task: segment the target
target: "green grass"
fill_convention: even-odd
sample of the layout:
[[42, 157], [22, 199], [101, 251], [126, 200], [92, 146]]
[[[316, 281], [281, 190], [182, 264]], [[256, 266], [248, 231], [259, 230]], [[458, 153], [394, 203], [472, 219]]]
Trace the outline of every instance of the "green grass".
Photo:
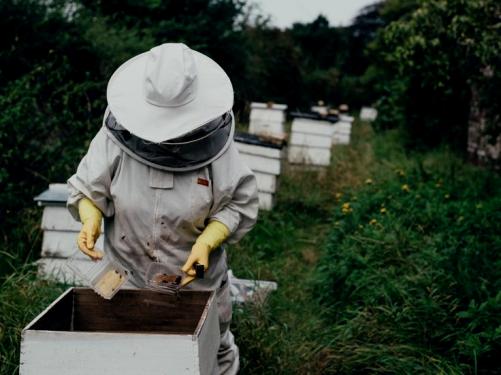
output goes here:
[[441, 153], [439, 160], [435, 154], [405, 170], [398, 170], [395, 176], [345, 195], [333, 216], [334, 223], [316, 276], [319, 296], [333, 324], [331, 333], [339, 355], [337, 367], [341, 372], [366, 371], [385, 373], [497, 373], [496, 355], [501, 349], [501, 266], [499, 229], [501, 220], [501, 181], [498, 176], [460, 166], [455, 159], [446, 160]]
[[[235, 310], [233, 328], [241, 352], [241, 374], [348, 374], [358, 373], [405, 374], [497, 374], [496, 353], [501, 352], [501, 293], [499, 225], [501, 221], [500, 176], [465, 164], [446, 149], [425, 153], [408, 154], [402, 145], [402, 137], [396, 130], [376, 135], [368, 125], [357, 124], [354, 128], [353, 145], [335, 147], [331, 167], [323, 173], [288, 169], [282, 178], [276, 208], [271, 212], [262, 212], [255, 228], [241, 243], [229, 248], [230, 265], [237, 277], [276, 280], [279, 287], [264, 304], [248, 304]], [[33, 269], [24, 267], [3, 281], [0, 293], [0, 375], [13, 374], [18, 363], [19, 331], [61, 291], [64, 287], [36, 280]], [[9, 261], [13, 267], [23, 261], [14, 259]]]
[[29, 266], [24, 266], [15, 273], [0, 280], [0, 375], [12, 375], [18, 373], [19, 359], [20, 337], [21, 331], [28, 322], [30, 321], [51, 303], [66, 288], [63, 286], [36, 279], [36, 268]]

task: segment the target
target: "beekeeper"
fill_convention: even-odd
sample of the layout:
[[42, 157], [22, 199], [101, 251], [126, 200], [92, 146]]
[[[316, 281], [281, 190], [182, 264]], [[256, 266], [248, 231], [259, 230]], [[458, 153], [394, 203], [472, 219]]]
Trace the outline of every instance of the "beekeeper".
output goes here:
[[170, 273], [179, 274], [184, 271], [189, 282], [196, 275], [193, 266], [197, 262], [205, 266], [205, 278], [195, 280], [186, 287], [198, 290], [217, 290], [221, 340], [217, 361], [219, 374], [236, 374], [239, 364], [238, 348], [229, 329], [232, 314], [227, 274], [226, 252], [220, 244], [237, 242], [254, 226], [257, 217], [258, 205], [256, 181], [250, 170], [241, 162], [233, 141], [235, 125], [232, 111], [233, 91], [229, 78], [220, 66], [208, 57], [181, 44], [167, 43], [156, 47], [127, 61], [112, 75], [107, 88], [107, 107], [102, 126], [92, 141], [76, 172], [68, 181], [70, 192], [68, 207], [73, 217], [84, 224], [77, 240], [80, 250], [93, 259], [100, 259], [103, 255], [94, 248], [104, 216], [105, 246], [104, 251], [128, 269], [134, 286], [146, 287], [145, 273], [152, 262], [160, 262], [167, 266]]

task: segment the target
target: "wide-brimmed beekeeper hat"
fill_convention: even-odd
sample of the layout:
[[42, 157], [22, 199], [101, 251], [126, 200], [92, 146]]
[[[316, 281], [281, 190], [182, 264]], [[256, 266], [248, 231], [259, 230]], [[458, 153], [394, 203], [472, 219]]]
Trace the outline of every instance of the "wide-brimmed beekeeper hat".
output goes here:
[[181, 43], [165, 43], [130, 59], [120, 66], [110, 78], [107, 89], [107, 99], [109, 109], [119, 124], [132, 134], [144, 140], [156, 143], [172, 140], [193, 132], [230, 111], [233, 105], [233, 89], [229, 78], [222, 68], [215, 62], [203, 54], [193, 50]]

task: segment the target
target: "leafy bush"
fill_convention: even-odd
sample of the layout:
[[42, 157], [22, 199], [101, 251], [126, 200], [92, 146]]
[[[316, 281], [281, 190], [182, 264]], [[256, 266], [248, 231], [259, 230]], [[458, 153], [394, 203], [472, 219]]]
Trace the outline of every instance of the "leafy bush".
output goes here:
[[380, 373], [469, 373], [490, 374], [499, 373], [497, 354], [501, 349], [501, 328], [498, 317], [501, 313], [501, 239], [498, 234], [501, 217], [501, 177], [482, 171], [468, 169], [449, 156], [449, 160], [421, 159], [405, 170], [397, 168], [393, 176], [371, 181], [361, 191], [343, 197], [335, 211], [326, 251], [318, 268], [318, 296], [329, 311], [328, 316], [331, 322], [332, 348], [336, 353], [335, 366], [342, 373], [370, 371]]
[[[0, 97], [0, 144], [5, 145], [0, 162], [0, 221], [2, 240], [0, 248], [12, 251], [15, 244], [25, 245], [20, 254], [27, 255], [27, 249], [33, 246], [26, 234], [37, 229], [36, 221], [28, 220], [33, 209], [32, 197], [44, 189], [52, 182], [63, 182], [72, 174], [90, 141], [100, 125], [100, 118], [103, 110], [102, 85], [91, 80], [84, 82], [72, 80], [69, 71], [69, 66], [56, 60], [36, 68], [19, 79], [8, 84], [4, 95]], [[0, 260], [0, 275], [7, 270]], [[22, 264], [25, 259], [21, 256]]]
[[387, 2], [382, 11], [383, 16], [396, 18], [383, 29], [371, 49], [374, 55], [379, 56], [381, 77], [379, 90], [383, 94], [381, 108], [385, 114], [380, 124], [405, 127], [411, 133], [413, 144], [432, 146], [445, 142], [465, 150], [472, 89], [477, 89], [481, 94], [481, 103], [495, 138], [501, 133], [501, 108], [493, 90], [499, 90], [501, 79], [500, 67], [501, 43], [499, 36], [499, 15], [501, 11], [501, 4], [496, 0], [434, 0], [430, 1], [396, 0]]

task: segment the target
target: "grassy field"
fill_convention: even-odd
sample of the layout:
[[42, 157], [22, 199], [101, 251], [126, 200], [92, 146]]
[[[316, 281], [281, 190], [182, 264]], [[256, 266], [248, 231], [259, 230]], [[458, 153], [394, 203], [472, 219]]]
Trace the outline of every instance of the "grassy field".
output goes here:
[[[428, 153], [410, 154], [403, 149], [401, 136], [396, 130], [376, 136], [367, 124], [357, 124], [354, 128], [353, 145], [335, 147], [331, 168], [322, 173], [288, 170], [282, 179], [276, 209], [272, 212], [263, 212], [255, 229], [240, 244], [229, 248], [230, 266], [238, 277], [276, 280], [280, 286], [263, 305], [250, 304], [235, 311], [233, 327], [241, 350], [242, 374], [343, 374], [362, 373], [499, 374], [495, 354], [501, 352], [501, 271], [499, 229], [501, 218], [500, 176], [466, 165], [445, 149]], [[16, 373], [20, 329], [62, 290], [63, 286], [37, 281], [32, 268], [26, 266], [2, 281], [0, 292], [0, 375]]]

